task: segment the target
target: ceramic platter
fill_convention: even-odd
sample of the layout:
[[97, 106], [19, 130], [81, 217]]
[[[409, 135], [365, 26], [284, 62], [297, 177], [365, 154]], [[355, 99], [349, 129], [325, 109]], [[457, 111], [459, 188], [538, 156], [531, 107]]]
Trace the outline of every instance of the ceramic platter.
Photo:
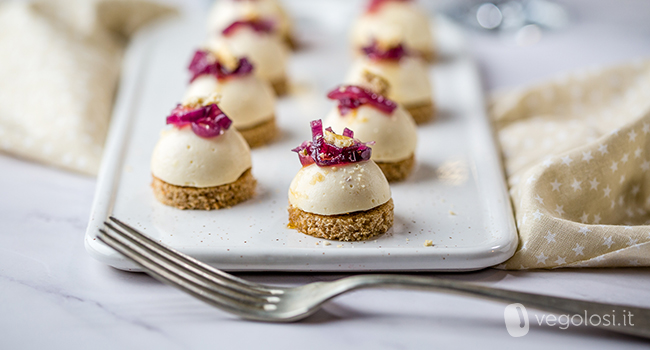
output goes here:
[[[475, 270], [501, 263], [512, 255], [518, 242], [513, 214], [494, 137], [485, 113], [484, 101], [477, 67], [466, 51], [461, 31], [444, 18], [435, 18], [433, 28], [441, 55], [440, 61], [431, 67], [430, 72], [435, 91], [438, 119], [419, 128], [416, 168], [408, 181], [391, 185], [395, 209], [395, 223], [388, 233], [371, 241], [348, 243], [330, 242], [304, 235], [287, 227], [287, 193], [290, 182], [300, 167], [297, 155], [290, 150], [310, 137], [309, 121], [324, 117], [336, 104], [324, 97], [329, 90], [341, 83], [352, 60], [347, 38], [349, 23], [340, 18], [342, 2], [323, 2], [318, 9], [304, 9], [297, 17], [299, 36], [305, 47], [290, 59], [289, 70], [293, 93], [288, 97], [279, 99], [276, 111], [281, 135], [272, 145], [252, 150], [253, 174], [258, 179], [258, 191], [253, 199], [229, 209], [213, 211], [183, 211], [162, 205], [154, 199], [151, 189], [150, 156], [169, 112], [181, 98], [189, 78], [186, 68], [194, 51], [205, 38], [203, 14], [184, 14], [147, 28], [133, 40], [125, 57], [125, 64], [85, 241], [87, 250], [94, 258], [119, 269], [138, 270], [137, 266], [96, 239], [98, 229], [107, 216], [112, 215], [131, 224], [164, 243], [224, 270], [273, 271], [354, 271]], [[425, 240], [433, 240], [433, 246], [424, 247]]]

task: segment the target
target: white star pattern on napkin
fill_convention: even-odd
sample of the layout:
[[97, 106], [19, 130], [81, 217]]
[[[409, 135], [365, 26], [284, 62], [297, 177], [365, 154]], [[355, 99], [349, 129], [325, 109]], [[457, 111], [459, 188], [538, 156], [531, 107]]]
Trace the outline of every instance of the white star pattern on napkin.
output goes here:
[[552, 232], [548, 231], [546, 236], [544, 237], [547, 239], [547, 243], [555, 242], [555, 238], [553, 238], [557, 235], [550, 233]]
[[580, 255], [584, 255], [583, 253], [584, 247], [577, 243], [576, 242], [576, 247], [575, 247], [571, 249], [575, 252], [576, 256]]
[[[518, 93], [517, 99], [497, 100], [492, 110], [498, 128], [510, 185], [510, 192], [519, 221], [520, 248], [511, 259], [500, 266], [507, 269], [532, 268], [628, 266], [650, 266], [650, 160], [647, 155], [650, 148], [650, 60], [641, 64], [617, 67], [601, 72], [594, 71], [580, 77], [569, 76], [562, 82], [555, 81]], [[611, 78], [620, 82], [616, 87], [606, 84]], [[596, 94], [598, 99], [588, 99]]]
[[581, 183], [583, 182], [576, 180], [578, 179], [574, 179], [574, 181], [571, 186], [574, 190], [575, 191], [581, 190]]
[[558, 182], [557, 179], [552, 183], [551, 184], [553, 188], [553, 191], [559, 191], [559, 189], [561, 185], [562, 184]]

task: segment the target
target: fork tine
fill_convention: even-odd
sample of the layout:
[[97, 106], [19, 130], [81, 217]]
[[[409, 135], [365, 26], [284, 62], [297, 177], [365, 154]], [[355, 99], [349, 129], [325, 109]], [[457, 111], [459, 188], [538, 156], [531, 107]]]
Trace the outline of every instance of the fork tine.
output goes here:
[[162, 282], [177, 288], [188, 293], [201, 300], [225, 311], [239, 315], [246, 318], [265, 319], [264, 314], [265, 304], [260, 303], [256, 304], [244, 303], [226, 296], [218, 292], [207, 288], [203, 285], [194, 281], [177, 268], [171, 268], [165, 264], [160, 262], [159, 258], [139, 251], [132, 246], [138, 246], [118, 234], [100, 229], [101, 235], [97, 238], [117, 251], [133, 260], [143, 267], [151, 276]]
[[218, 279], [213, 276], [202, 271], [197, 271], [196, 269], [173, 258], [167, 257], [157, 250], [142, 244], [135, 239], [133, 239], [129, 233], [107, 222], [106, 227], [111, 230], [113, 238], [121, 238], [121, 242], [129, 247], [133, 250], [139, 251], [141, 255], [149, 256], [151, 260], [158, 259], [158, 263], [165, 266], [169, 270], [173, 270], [200, 285], [215, 292], [238, 301], [243, 302], [257, 304], [267, 302], [268, 295], [256, 294], [251, 293], [250, 289], [241, 290], [234, 288]]
[[114, 217], [110, 215], [109, 219], [126, 231], [127, 236], [144, 246], [146, 246], [169, 259], [176, 259], [185, 265], [195, 269], [195, 272], [205, 274], [205, 277], [213, 280], [213, 282], [244, 292], [256, 292], [269, 293], [273, 295], [283, 293], [282, 289], [270, 289], [266, 286], [250, 282], [224, 272], [173, 249], [155, 241], [143, 233]]

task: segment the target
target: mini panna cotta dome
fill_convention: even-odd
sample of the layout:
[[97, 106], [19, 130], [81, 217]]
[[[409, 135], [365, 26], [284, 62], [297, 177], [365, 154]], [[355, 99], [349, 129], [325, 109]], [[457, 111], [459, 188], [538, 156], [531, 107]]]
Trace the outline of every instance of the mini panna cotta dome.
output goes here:
[[153, 153], [151, 166], [153, 175], [166, 182], [177, 186], [210, 187], [222, 185], [236, 181], [245, 171], [251, 168], [250, 152], [244, 139], [233, 129], [228, 130], [218, 137], [212, 138], [205, 138], [197, 137], [189, 126], [182, 128], [171, 128], [163, 131]]
[[279, 36], [272, 31], [273, 24], [257, 17], [251, 18], [234, 22], [222, 31], [210, 36], [207, 46], [211, 51], [220, 52], [226, 50], [236, 57], [245, 57], [250, 60], [255, 68], [255, 74], [271, 84], [277, 95], [287, 94], [288, 89], [286, 68], [289, 54], [288, 48]]
[[254, 68], [246, 57], [236, 58], [227, 51], [215, 52], [204, 50], [197, 50], [189, 67], [192, 77], [191, 82], [185, 94], [183, 101], [188, 102], [194, 99], [207, 96], [216, 93], [220, 96], [219, 108], [232, 120], [234, 126], [243, 136], [251, 147], [261, 146], [271, 141], [277, 134], [277, 128], [275, 118], [275, 107], [276, 99], [273, 89], [268, 82], [253, 74]]
[[369, 210], [390, 201], [391, 195], [389, 186], [379, 167], [374, 162], [368, 161], [363, 162], [347, 164], [339, 166], [323, 167], [313, 164], [302, 167], [291, 182], [289, 193], [289, 203], [293, 206], [309, 213], [324, 215], [336, 215]]
[[434, 116], [435, 110], [432, 95], [432, 85], [429, 77], [430, 73], [427, 64], [418, 56], [410, 54], [404, 48], [398, 37], [391, 41], [375, 41], [369, 46], [363, 48], [364, 54], [356, 59], [346, 77], [345, 82], [351, 84], [360, 84], [365, 82], [369, 74], [380, 76], [387, 81], [390, 88], [386, 95], [390, 99], [394, 100], [408, 110], [418, 124], [428, 121]]
[[372, 44], [373, 40], [395, 35], [397, 33], [402, 36], [407, 50], [413, 50], [423, 57], [427, 61], [432, 61], [435, 57], [435, 48], [428, 16], [413, 0], [372, 0], [364, 14], [357, 19], [352, 28], [351, 35], [351, 40], [354, 48], [359, 50]]
[[365, 240], [386, 232], [393, 225], [393, 204], [389, 185], [380, 168], [370, 159], [372, 151], [367, 145], [355, 139], [352, 131], [346, 128], [342, 135], [337, 135], [329, 128], [323, 131], [321, 120], [312, 121], [312, 140], [305, 142], [293, 151], [298, 152], [302, 167], [292, 181], [289, 190], [289, 225], [306, 234], [322, 238], [347, 241]]
[[405, 179], [411, 172], [415, 164], [414, 155], [417, 145], [417, 126], [408, 112], [398, 104], [384, 97], [385, 92], [388, 88], [386, 81], [375, 75], [371, 84], [366, 81], [365, 86], [342, 86], [330, 92], [328, 97], [339, 101], [339, 105], [331, 110], [324, 122], [336, 132], [341, 132], [347, 128], [353, 131], [356, 137], [363, 140], [373, 140], [372, 151], [372, 158], [382, 170], [388, 181], [399, 181]]
[[167, 123], [174, 126], [163, 131], [153, 151], [151, 162], [152, 175], [154, 179], [152, 185], [156, 198], [164, 204], [183, 209], [217, 209], [234, 205], [253, 196], [256, 182], [251, 173], [252, 164], [249, 146], [238, 131], [230, 127], [232, 122], [218, 107], [216, 94], [206, 98], [199, 98], [175, 108], [167, 119]]
[[290, 18], [277, 0], [220, 0], [215, 2], [210, 11], [208, 17], [208, 33], [221, 32], [231, 24], [243, 18], [247, 18], [252, 14], [257, 14], [262, 18], [264, 18], [274, 23], [274, 28], [278, 33], [290, 46], [293, 42], [291, 31], [292, 26]]

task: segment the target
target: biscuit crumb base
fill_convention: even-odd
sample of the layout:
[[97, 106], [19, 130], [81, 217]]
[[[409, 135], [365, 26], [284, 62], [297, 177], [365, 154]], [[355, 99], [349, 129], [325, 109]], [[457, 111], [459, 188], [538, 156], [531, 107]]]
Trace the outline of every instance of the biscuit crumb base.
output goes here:
[[218, 186], [201, 188], [197, 187], [181, 186], [172, 185], [154, 176], [151, 184], [156, 199], [163, 204], [181, 209], [206, 210], [220, 209], [230, 207], [251, 198], [254, 194], [256, 185], [256, 181], [252, 175], [251, 170], [247, 169], [235, 182]]
[[438, 59], [437, 54], [435, 50], [428, 50], [424, 51], [418, 51], [418, 52], [423, 59], [428, 63], [435, 63], [437, 60]]
[[414, 167], [415, 161], [413, 153], [409, 158], [400, 161], [394, 162], [375, 162], [380, 168], [389, 182], [401, 181], [407, 178], [411, 173]]
[[288, 94], [289, 86], [288, 82], [286, 77], [283, 77], [270, 82], [276, 95], [278, 96], [282, 96]]
[[[342, 241], [360, 241], [370, 239], [386, 232], [389, 228], [393, 226], [394, 218], [394, 208], [393, 201], [392, 199], [381, 205], [370, 210], [330, 216], [309, 213], [289, 205], [289, 225], [301, 232], [319, 238]], [[327, 242], [323, 245], [330, 245]]]
[[435, 108], [433, 102], [434, 101], [430, 101], [425, 103], [414, 105], [406, 105], [404, 106], [411, 115], [416, 123], [417, 125], [422, 124], [434, 120], [436, 116], [435, 113]]
[[296, 51], [300, 49], [300, 45], [299, 43], [294, 37], [291, 33], [287, 33], [283, 35], [283, 39], [284, 43], [288, 46], [291, 51]]
[[273, 115], [271, 119], [251, 127], [243, 129], [237, 129], [242, 135], [247, 142], [250, 148], [258, 147], [266, 144], [273, 140], [277, 136], [278, 132], [275, 116]]

